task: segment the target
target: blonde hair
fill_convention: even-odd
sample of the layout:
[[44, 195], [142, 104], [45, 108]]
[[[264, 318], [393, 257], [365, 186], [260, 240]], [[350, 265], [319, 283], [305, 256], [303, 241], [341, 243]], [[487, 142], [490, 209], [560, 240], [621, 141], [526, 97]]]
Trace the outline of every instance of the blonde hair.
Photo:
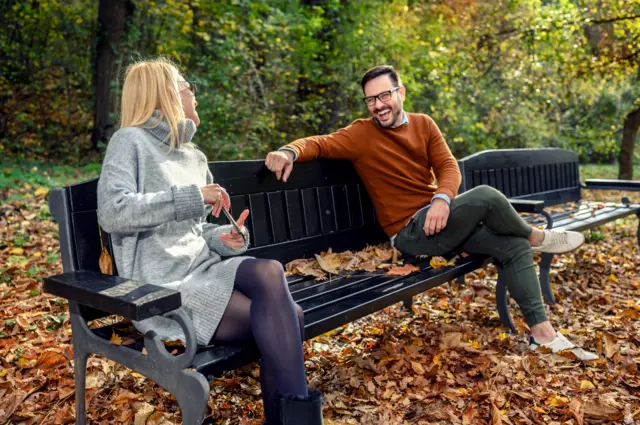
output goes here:
[[170, 133], [170, 152], [177, 147], [180, 147], [179, 127], [182, 127], [183, 138], [186, 131], [186, 125], [179, 126], [180, 121], [185, 120], [185, 115], [183, 110], [179, 93], [179, 80], [184, 80], [175, 64], [165, 58], [160, 57], [155, 59], [137, 62], [132, 64], [127, 68], [122, 91], [120, 128], [136, 126], [141, 127], [149, 120], [155, 110], [160, 110], [168, 122]]

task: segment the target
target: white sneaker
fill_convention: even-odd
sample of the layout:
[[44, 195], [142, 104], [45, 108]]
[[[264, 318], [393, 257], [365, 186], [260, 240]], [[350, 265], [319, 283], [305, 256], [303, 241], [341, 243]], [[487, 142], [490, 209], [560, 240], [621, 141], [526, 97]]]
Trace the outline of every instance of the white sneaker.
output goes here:
[[557, 254], [564, 253], [575, 250], [584, 243], [584, 237], [582, 233], [573, 231], [551, 230], [544, 230], [544, 239], [540, 245], [536, 246], [532, 246], [532, 250], [540, 252]]
[[578, 359], [584, 361], [591, 361], [600, 358], [597, 354], [585, 350], [576, 346], [572, 343], [564, 336], [558, 332], [556, 332], [556, 338], [549, 343], [543, 344], [536, 342], [532, 335], [530, 338], [530, 342], [529, 349], [533, 351], [537, 350], [543, 347], [549, 350], [554, 354], [558, 354], [562, 352], [570, 352]]

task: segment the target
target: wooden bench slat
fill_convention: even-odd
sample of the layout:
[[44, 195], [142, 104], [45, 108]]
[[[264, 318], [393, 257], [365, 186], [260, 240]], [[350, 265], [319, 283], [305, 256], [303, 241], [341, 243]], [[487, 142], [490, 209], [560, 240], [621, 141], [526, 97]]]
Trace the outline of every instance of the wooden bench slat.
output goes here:
[[321, 234], [320, 219], [319, 215], [318, 200], [317, 188], [302, 189], [302, 205], [305, 228], [305, 236], [313, 236]]
[[289, 239], [289, 233], [287, 227], [287, 222], [284, 218], [286, 215], [286, 204], [283, 192], [272, 192], [267, 194], [267, 206], [269, 210], [269, 223], [272, 230], [273, 238], [273, 243], [278, 243], [283, 242]]
[[366, 275], [362, 275], [354, 272], [352, 276], [333, 276], [326, 280], [320, 281], [313, 279], [310, 281], [305, 283], [304, 287], [297, 286], [296, 288], [290, 288], [293, 299], [297, 302], [309, 299], [315, 296], [332, 292], [341, 288], [346, 288], [364, 280], [370, 279], [370, 277]]
[[273, 243], [271, 224], [268, 219], [266, 201], [264, 193], [254, 193], [249, 195], [249, 210], [251, 211], [249, 218], [252, 224], [252, 244], [255, 248]]
[[348, 203], [347, 205], [349, 210], [351, 222], [350, 223], [350, 227], [355, 228], [360, 227], [364, 225], [364, 220], [363, 207], [361, 201], [360, 189], [359, 185], [352, 184], [347, 186], [347, 193]]
[[346, 185], [337, 185], [332, 187], [332, 199], [334, 208], [337, 230], [344, 230], [350, 228], [350, 213], [348, 203], [348, 198]]
[[586, 220], [593, 217], [593, 215], [602, 215], [616, 210], [618, 208], [615, 206], [607, 206], [603, 208], [599, 208], [595, 209], [595, 211], [591, 208], [581, 208], [578, 210], [574, 210], [568, 215], [564, 214], [563, 218], [559, 217], [557, 219], [554, 215], [554, 228], [561, 228], [565, 226], [574, 222]]
[[193, 366], [198, 372], [203, 374], [207, 380], [211, 381], [220, 376], [227, 371], [239, 368], [259, 359], [259, 352], [255, 344], [247, 342], [243, 344], [239, 343], [213, 347], [197, 353], [193, 362]]
[[289, 234], [289, 238], [292, 240], [300, 239], [304, 237], [305, 233], [303, 225], [303, 214], [300, 194], [299, 190], [287, 190], [285, 193], [286, 215], [286, 220], [288, 224]]
[[[636, 211], [640, 210], [640, 205], [635, 209], [629, 208], [621, 209], [617, 209], [598, 214], [594, 217], [590, 217], [583, 220], [574, 221], [564, 224], [559, 227], [565, 230], [580, 231], [590, 229], [606, 223], [629, 215], [636, 214]], [[554, 224], [554, 230], [556, 227]]]
[[336, 212], [336, 208], [333, 201], [332, 190], [331, 186], [324, 186], [319, 188], [318, 189], [318, 208], [321, 228], [323, 233], [327, 233], [335, 231], [337, 229], [337, 225], [335, 216]]
[[600, 189], [621, 190], [636, 191], [640, 191], [640, 181], [627, 180], [597, 179], [586, 179], [585, 184], [587, 189]]
[[343, 285], [335, 291], [322, 292], [316, 295], [311, 296], [299, 301], [294, 295], [294, 300], [306, 311], [312, 311], [323, 308], [337, 302], [342, 299], [354, 296], [371, 289], [373, 287], [392, 281], [393, 279], [384, 275], [377, 276], [367, 276], [363, 278], [356, 276], [342, 279]]
[[543, 210], [545, 205], [544, 201], [535, 200], [513, 199], [509, 199], [510, 204], [513, 206], [516, 211], [526, 213], [537, 213]]

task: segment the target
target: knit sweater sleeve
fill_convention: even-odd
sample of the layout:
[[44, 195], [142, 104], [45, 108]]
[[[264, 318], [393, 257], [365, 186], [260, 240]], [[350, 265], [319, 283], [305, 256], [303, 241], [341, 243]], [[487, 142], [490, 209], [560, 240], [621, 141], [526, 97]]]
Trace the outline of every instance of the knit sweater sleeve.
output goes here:
[[[138, 188], [138, 167], [142, 164], [140, 156], [145, 154], [138, 150], [134, 142], [137, 137], [145, 137], [140, 134], [138, 129], [126, 128], [116, 133], [109, 142], [98, 184], [98, 222], [106, 232], [128, 234], [149, 230], [169, 222], [200, 218], [204, 213], [204, 200], [197, 184], [175, 185], [156, 192], [141, 192]], [[147, 178], [153, 179], [154, 170], [145, 170]]]
[[455, 158], [451, 152], [438, 127], [434, 121], [428, 117], [429, 133], [427, 144], [427, 152], [430, 163], [434, 171], [438, 184], [436, 194], [442, 194], [446, 195], [451, 199], [455, 198], [461, 183], [461, 176], [458, 164]]
[[[219, 225], [207, 222], [207, 217], [210, 215], [213, 208], [211, 205], [207, 205], [205, 209], [205, 213], [202, 218], [203, 232], [203, 236], [207, 243], [210, 249], [216, 252], [222, 256], [233, 256], [243, 254], [248, 249], [250, 242], [249, 232], [245, 232], [246, 240], [244, 246], [238, 249], [231, 248], [224, 244], [220, 238], [221, 235], [227, 233], [231, 233], [233, 229], [233, 225]], [[208, 169], [206, 180], [207, 184], [212, 184], [214, 180], [211, 173]]]
[[297, 153], [297, 157], [296, 161], [304, 162], [319, 158], [323, 158], [346, 159], [353, 160], [358, 158], [362, 142], [358, 137], [361, 125], [357, 121], [349, 126], [328, 135], [313, 136], [299, 139], [287, 145], [286, 148], [290, 148]]

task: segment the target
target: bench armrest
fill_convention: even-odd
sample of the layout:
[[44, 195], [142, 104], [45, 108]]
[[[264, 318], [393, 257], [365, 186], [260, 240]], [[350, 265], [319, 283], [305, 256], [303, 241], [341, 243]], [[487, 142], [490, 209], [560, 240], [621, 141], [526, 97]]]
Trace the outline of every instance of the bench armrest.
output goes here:
[[539, 213], [543, 211], [545, 205], [544, 201], [534, 200], [528, 200], [508, 199], [510, 203], [518, 213]]
[[600, 179], [589, 179], [585, 181], [585, 188], [591, 190], [596, 189], [617, 190], [640, 191], [640, 181], [628, 180]]
[[43, 287], [44, 291], [80, 304], [101, 310], [111, 314], [119, 315], [131, 320], [139, 321], [147, 318], [166, 313], [181, 307], [181, 296], [178, 291], [151, 284], [146, 284], [116, 276], [105, 275], [97, 272], [80, 270], [56, 275], [44, 278]]

